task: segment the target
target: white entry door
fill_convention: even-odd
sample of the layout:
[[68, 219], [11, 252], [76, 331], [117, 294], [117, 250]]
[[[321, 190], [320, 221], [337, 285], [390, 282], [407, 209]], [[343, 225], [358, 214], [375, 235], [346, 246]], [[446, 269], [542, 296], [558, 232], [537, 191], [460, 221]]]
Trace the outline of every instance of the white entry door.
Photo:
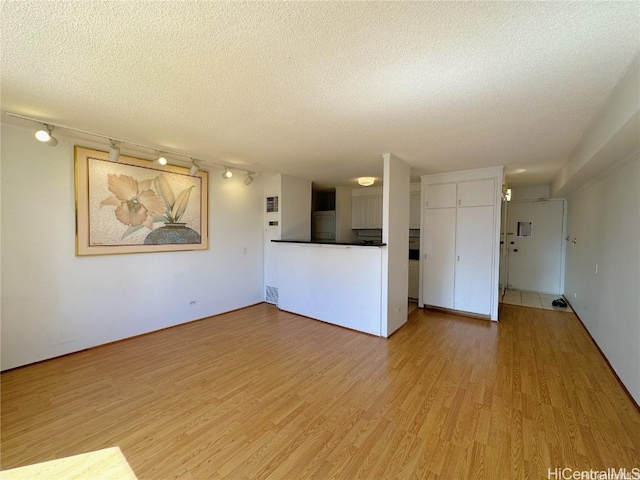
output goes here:
[[508, 218], [509, 226], [506, 237], [508, 260], [508, 273], [507, 280], [508, 288], [554, 294], [562, 294], [562, 281], [564, 257], [563, 232], [564, 200], [558, 198], [550, 200], [522, 202], [513, 201], [508, 203]]

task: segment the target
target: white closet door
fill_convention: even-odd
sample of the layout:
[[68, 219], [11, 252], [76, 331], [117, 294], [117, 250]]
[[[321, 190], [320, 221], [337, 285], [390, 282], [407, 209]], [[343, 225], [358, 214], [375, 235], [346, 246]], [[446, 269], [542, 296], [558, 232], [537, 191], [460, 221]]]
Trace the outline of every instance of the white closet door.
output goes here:
[[458, 183], [457, 190], [458, 206], [477, 206], [494, 205], [496, 200], [495, 184], [493, 179], [486, 179], [488, 180], [483, 180]]
[[427, 185], [424, 190], [425, 194], [425, 208], [433, 208], [456, 207], [456, 183], [448, 183], [446, 184]]
[[492, 206], [482, 206], [480, 207], [466, 207], [457, 209], [456, 236], [456, 247], [454, 308], [457, 310], [487, 315], [491, 313], [493, 242], [494, 231], [493, 220], [494, 214]]
[[424, 209], [425, 223], [423, 232], [424, 236], [422, 244], [423, 279], [422, 286], [422, 298], [423, 304], [454, 309], [454, 300], [453, 296], [454, 288], [456, 213], [456, 208], [443, 208], [439, 209]]

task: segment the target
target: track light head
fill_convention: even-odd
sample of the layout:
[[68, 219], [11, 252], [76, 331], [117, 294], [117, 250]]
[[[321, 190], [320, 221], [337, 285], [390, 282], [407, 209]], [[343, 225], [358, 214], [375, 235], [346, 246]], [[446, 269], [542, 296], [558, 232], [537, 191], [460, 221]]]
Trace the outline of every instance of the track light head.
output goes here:
[[38, 130], [35, 135], [36, 139], [50, 146], [55, 146], [58, 144], [58, 140], [52, 136], [53, 127], [49, 125], [44, 124], [47, 130]]
[[38, 130], [35, 134], [36, 139], [40, 141], [41, 142], [47, 142], [51, 138], [48, 132], [49, 131], [44, 130], [40, 129], [42, 130]]
[[120, 149], [116, 144], [115, 140], [111, 140], [111, 146], [109, 152], [109, 160], [112, 162], [118, 162], [119, 160], [120, 153]]
[[166, 165], [167, 163], [167, 159], [160, 153], [158, 153], [156, 160], [154, 160], [153, 164], [158, 165]]
[[189, 175], [191, 176], [195, 176], [199, 170], [199, 168], [196, 164], [194, 160], [192, 158], [192, 165], [189, 171]]
[[232, 177], [233, 175], [233, 173], [226, 167], [224, 167], [224, 171], [222, 175], [223, 180], [224, 179], [228, 179]]
[[244, 181], [245, 185], [250, 185], [253, 181], [254, 179], [251, 173], [252, 172], [247, 172], [247, 175]]

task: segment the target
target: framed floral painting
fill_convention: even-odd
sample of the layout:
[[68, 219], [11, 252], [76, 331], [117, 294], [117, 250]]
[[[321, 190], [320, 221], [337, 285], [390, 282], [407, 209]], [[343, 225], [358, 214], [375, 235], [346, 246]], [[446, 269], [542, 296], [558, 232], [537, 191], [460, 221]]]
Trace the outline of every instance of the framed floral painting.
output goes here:
[[173, 166], [156, 166], [150, 161], [122, 155], [117, 163], [109, 161], [107, 152], [75, 146], [76, 211], [76, 256], [190, 250], [203, 250], [208, 248], [207, 202], [208, 176], [207, 171], [198, 171], [195, 176], [190, 176], [188, 168]]

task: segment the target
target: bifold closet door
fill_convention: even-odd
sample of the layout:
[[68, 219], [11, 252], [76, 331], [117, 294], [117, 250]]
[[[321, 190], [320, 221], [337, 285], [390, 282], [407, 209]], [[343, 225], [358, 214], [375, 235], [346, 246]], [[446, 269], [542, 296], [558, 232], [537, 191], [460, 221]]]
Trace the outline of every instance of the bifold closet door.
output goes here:
[[456, 235], [455, 272], [454, 307], [457, 310], [487, 315], [491, 314], [492, 270], [493, 258], [494, 206], [481, 206], [479, 207], [463, 207], [457, 209]]
[[454, 273], [456, 218], [456, 208], [424, 209], [424, 219], [425, 223], [423, 231], [424, 236], [421, 250], [423, 266], [422, 298], [423, 304], [445, 308], [454, 308]]

